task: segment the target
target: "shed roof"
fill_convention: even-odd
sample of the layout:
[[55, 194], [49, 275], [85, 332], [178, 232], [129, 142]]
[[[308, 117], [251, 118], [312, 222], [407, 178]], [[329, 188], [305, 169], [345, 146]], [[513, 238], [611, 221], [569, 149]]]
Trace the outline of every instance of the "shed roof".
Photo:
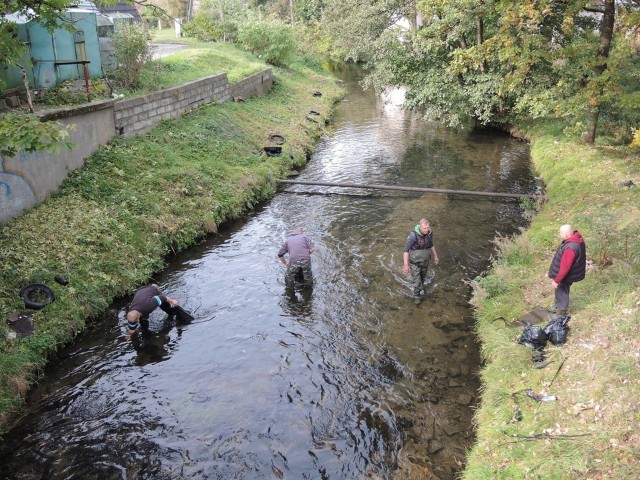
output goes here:
[[69, 5], [66, 10], [68, 11], [75, 12], [90, 13], [94, 13], [98, 14], [99, 10], [93, 2], [86, 0], [76, 0]]
[[[25, 24], [37, 18], [37, 14], [31, 9], [23, 12], [15, 12], [4, 15], [4, 19], [11, 23], [20, 24]], [[66, 11], [78, 13], [94, 13], [98, 14], [99, 10], [93, 2], [86, 0], [78, 0], [67, 7]]]
[[29, 22], [33, 18], [21, 13], [9, 13], [4, 16], [4, 19], [11, 23], [20, 24], [24, 24]]
[[98, 27], [105, 26], [113, 26], [113, 21], [107, 16], [102, 14], [98, 14], [97, 16], [96, 14], [97, 25]]
[[142, 21], [141, 17], [139, 13], [133, 4], [126, 1], [122, 1], [115, 5], [102, 7], [99, 9], [102, 13], [110, 16], [114, 13], [125, 13], [129, 14], [137, 21]]

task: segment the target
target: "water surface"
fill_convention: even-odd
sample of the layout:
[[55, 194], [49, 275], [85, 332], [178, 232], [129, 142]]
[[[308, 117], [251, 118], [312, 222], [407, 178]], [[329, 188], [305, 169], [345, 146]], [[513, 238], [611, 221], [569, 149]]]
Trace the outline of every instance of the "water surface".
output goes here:
[[[479, 359], [467, 282], [486, 268], [495, 234], [509, 235], [524, 223], [517, 201], [458, 196], [300, 186], [290, 186], [248, 218], [226, 226], [220, 234], [177, 257], [154, 280], [197, 317], [190, 325], [174, 325], [159, 310], [151, 316], [151, 331], [135, 342], [123, 341], [125, 306], [130, 299], [123, 299], [55, 360], [32, 395], [29, 415], [0, 443], [1, 478], [258, 479], [453, 478], [474, 438], [472, 415], [477, 396]], [[496, 133], [458, 134], [399, 109], [397, 94], [382, 98], [361, 91], [350, 72], [344, 72], [349, 94], [336, 110], [333, 135], [323, 138], [300, 179], [309, 180], [528, 193], [535, 191], [527, 145]], [[411, 286], [402, 272], [402, 250], [407, 236], [421, 217], [430, 218], [441, 263], [430, 270], [426, 301], [417, 307], [408, 296]], [[289, 231], [300, 225], [315, 242], [313, 288], [286, 292], [277, 252]]]

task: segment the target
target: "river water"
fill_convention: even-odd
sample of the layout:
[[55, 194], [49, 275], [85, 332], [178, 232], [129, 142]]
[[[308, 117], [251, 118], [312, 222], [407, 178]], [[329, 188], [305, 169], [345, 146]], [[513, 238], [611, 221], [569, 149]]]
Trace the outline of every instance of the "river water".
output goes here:
[[[473, 313], [467, 302], [470, 290], [466, 282], [486, 269], [496, 233], [511, 235], [524, 223], [518, 201], [458, 196], [300, 186], [291, 186], [247, 218], [226, 226], [221, 233], [173, 259], [155, 281], [197, 317], [190, 325], [174, 325], [158, 310], [151, 316], [151, 331], [134, 342], [123, 340], [125, 307], [130, 298], [122, 299], [56, 358], [30, 397], [29, 414], [0, 442], [0, 478], [145, 479], [451, 479], [463, 464], [465, 452], [474, 441], [472, 418], [478, 390], [479, 349], [473, 334]], [[329, 182], [370, 183], [470, 190], [533, 193], [537, 185], [531, 174], [527, 145], [496, 133], [458, 134], [399, 109], [399, 91], [382, 99], [360, 89], [349, 68], [340, 72], [350, 93], [335, 111], [333, 134], [323, 139], [299, 179]], [[430, 269], [426, 300], [417, 307], [409, 296], [410, 284], [402, 272], [402, 253], [407, 236], [422, 216], [430, 219], [441, 264]], [[286, 292], [277, 252], [289, 231], [301, 225], [315, 243], [313, 288]]]

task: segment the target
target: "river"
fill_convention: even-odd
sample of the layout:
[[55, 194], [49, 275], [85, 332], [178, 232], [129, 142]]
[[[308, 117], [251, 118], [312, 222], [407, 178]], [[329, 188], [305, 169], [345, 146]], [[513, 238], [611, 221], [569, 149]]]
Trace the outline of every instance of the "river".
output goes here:
[[[525, 224], [518, 201], [477, 197], [302, 186], [290, 186], [245, 219], [225, 225], [220, 233], [170, 260], [168, 268], [153, 279], [196, 317], [188, 326], [168, 323], [159, 308], [151, 317], [151, 331], [133, 342], [123, 339], [125, 308], [130, 298], [121, 299], [52, 361], [39, 385], [30, 394], [28, 415], [0, 442], [0, 477], [12, 479], [277, 479], [452, 479], [464, 464], [464, 453], [474, 443], [473, 414], [478, 397], [480, 360], [467, 281], [486, 270], [496, 234], [509, 235]], [[382, 98], [359, 89], [358, 72], [347, 67], [339, 72], [350, 94], [336, 108], [331, 135], [323, 138], [299, 179], [309, 181], [344, 182], [522, 193], [536, 192], [527, 145], [493, 131], [462, 135], [399, 109], [400, 91]], [[422, 216], [430, 219], [441, 264], [430, 268], [424, 301], [416, 306], [410, 296], [410, 285], [402, 270], [402, 253], [407, 236]], [[300, 225], [315, 243], [313, 288], [286, 291], [277, 252], [289, 232]]]

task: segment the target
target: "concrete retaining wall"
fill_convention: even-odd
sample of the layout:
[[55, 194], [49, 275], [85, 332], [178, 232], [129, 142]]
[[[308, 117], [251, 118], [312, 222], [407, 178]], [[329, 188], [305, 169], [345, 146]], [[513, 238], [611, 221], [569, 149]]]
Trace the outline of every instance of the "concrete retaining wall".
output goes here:
[[70, 172], [84, 165], [84, 160], [113, 137], [119, 135], [129, 136], [146, 132], [166, 119], [175, 118], [198, 106], [211, 103], [223, 103], [235, 97], [249, 98], [254, 95], [266, 95], [273, 84], [273, 74], [270, 68], [246, 78], [234, 84], [229, 84], [226, 73], [218, 74], [147, 95], [119, 101], [99, 101], [73, 108], [62, 109], [41, 116], [43, 120], [57, 120], [64, 124], [75, 125], [70, 134], [76, 146], [72, 151], [64, 150], [57, 154], [44, 152], [28, 153], [23, 151], [14, 157], [0, 157], [0, 225], [20, 215], [55, 192]]
[[62, 150], [58, 155], [42, 151], [31, 153], [23, 151], [13, 157], [4, 157], [0, 155], [0, 225], [20, 215], [55, 192], [71, 171], [83, 166], [84, 160], [114, 136], [113, 100], [92, 103], [79, 108], [62, 110], [43, 116], [44, 120], [57, 120], [66, 125], [73, 125], [70, 136], [76, 146], [71, 150]]

